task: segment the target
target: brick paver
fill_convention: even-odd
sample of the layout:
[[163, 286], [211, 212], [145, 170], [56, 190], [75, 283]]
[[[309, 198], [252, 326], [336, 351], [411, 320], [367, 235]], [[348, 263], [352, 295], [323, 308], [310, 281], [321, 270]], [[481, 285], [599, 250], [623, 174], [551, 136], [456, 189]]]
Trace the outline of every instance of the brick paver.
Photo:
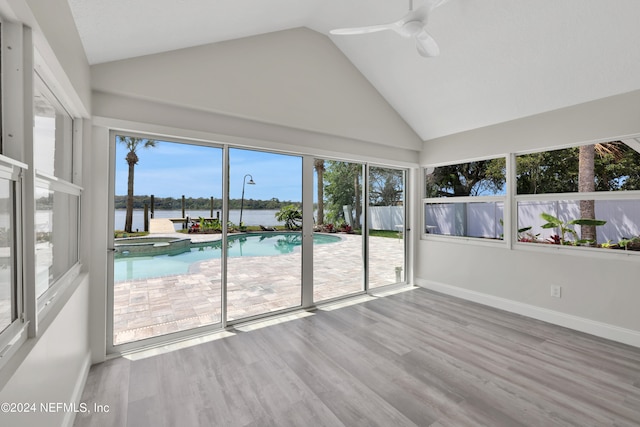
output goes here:
[[[116, 282], [114, 286], [114, 343], [119, 344], [221, 322], [221, 259], [210, 259], [192, 265], [189, 274]], [[233, 320], [301, 305], [301, 251], [297, 250], [289, 254], [270, 256], [228, 258], [227, 303], [228, 319]], [[341, 242], [314, 246], [314, 301], [320, 301], [359, 292], [363, 289], [362, 236], [341, 234]], [[403, 243], [401, 239], [370, 237], [370, 288], [396, 283], [397, 268], [403, 265]], [[192, 242], [219, 239], [219, 235], [190, 235]]]

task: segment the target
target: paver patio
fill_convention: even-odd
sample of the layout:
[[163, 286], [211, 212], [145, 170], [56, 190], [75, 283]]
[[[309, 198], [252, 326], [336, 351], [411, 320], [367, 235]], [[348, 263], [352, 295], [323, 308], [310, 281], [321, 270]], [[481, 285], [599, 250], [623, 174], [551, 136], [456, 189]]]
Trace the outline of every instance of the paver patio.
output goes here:
[[[114, 344], [119, 344], [221, 322], [221, 259], [211, 259], [192, 264], [189, 274], [116, 282], [114, 286]], [[229, 321], [301, 305], [301, 252], [298, 248], [294, 253], [270, 256], [228, 258], [227, 307]], [[362, 236], [341, 234], [342, 241], [336, 243], [314, 245], [314, 301], [320, 301], [359, 292], [363, 290]], [[370, 237], [369, 242], [369, 282], [371, 288], [398, 282], [396, 267], [403, 267], [403, 243], [401, 239]], [[219, 239], [219, 235], [190, 235], [193, 242]]]

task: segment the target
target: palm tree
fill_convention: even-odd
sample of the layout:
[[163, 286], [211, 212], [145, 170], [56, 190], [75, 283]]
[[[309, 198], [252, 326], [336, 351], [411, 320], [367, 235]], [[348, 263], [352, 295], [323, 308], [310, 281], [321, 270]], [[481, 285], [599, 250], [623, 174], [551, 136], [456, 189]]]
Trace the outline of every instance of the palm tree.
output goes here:
[[[623, 154], [618, 145], [618, 141], [607, 143], [602, 143], [579, 146], [578, 187], [579, 192], [595, 192], [595, 157], [596, 153], [602, 157], [607, 154], [613, 155], [616, 160], [620, 160]], [[595, 219], [595, 200], [580, 200], [580, 219]], [[581, 239], [592, 241], [591, 245], [596, 246], [597, 242], [596, 225], [581, 225]]]
[[324, 225], [324, 177], [325, 165], [323, 159], [314, 159], [314, 167], [317, 173], [317, 198], [318, 200], [317, 205], [317, 225]]
[[128, 185], [126, 207], [126, 215], [124, 231], [130, 233], [132, 232], [132, 223], [134, 199], [134, 169], [139, 160], [139, 158], [136, 152], [139, 148], [147, 148], [156, 146], [156, 140], [125, 136], [118, 136], [117, 140], [127, 148], [128, 152], [125, 158], [128, 164]]
[[[595, 144], [579, 146], [579, 169], [578, 192], [591, 192], [595, 191]], [[580, 219], [595, 219], [595, 204], [594, 200], [580, 200]], [[595, 226], [589, 225], [581, 225], [581, 239], [596, 242], [596, 230]]]
[[354, 182], [355, 210], [355, 215], [354, 222], [352, 225], [354, 230], [361, 229], [360, 219], [361, 213], [362, 215], [361, 196], [362, 196], [360, 182], [363, 170], [360, 164], [355, 163], [351, 164], [353, 175]]

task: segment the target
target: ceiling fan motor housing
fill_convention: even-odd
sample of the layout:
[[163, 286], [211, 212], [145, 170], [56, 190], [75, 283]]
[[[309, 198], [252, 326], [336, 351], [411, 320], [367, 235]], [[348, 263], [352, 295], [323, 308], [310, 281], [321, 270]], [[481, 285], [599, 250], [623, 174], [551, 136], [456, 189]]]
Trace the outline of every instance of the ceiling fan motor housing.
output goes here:
[[422, 31], [424, 30], [425, 25], [423, 21], [412, 20], [414, 21], [409, 21], [403, 24], [403, 25], [398, 32], [402, 37], [409, 38], [414, 37]]

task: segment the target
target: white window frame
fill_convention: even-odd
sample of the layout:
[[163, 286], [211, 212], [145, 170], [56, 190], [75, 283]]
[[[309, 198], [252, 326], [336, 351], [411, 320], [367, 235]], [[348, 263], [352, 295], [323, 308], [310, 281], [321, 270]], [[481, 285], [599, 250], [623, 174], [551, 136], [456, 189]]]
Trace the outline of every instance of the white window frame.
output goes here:
[[14, 192], [14, 225], [13, 265], [12, 284], [14, 288], [15, 300], [11, 299], [17, 309], [16, 317], [9, 326], [0, 332], [0, 368], [5, 365], [11, 357], [27, 339], [27, 330], [29, 323], [25, 316], [24, 293], [22, 270], [22, 226], [21, 222], [22, 206], [22, 181], [23, 171], [27, 169], [27, 165], [2, 155], [0, 155], [0, 178], [9, 180], [14, 182], [15, 187]]
[[14, 214], [15, 218], [14, 273], [15, 289], [16, 319], [0, 333], [0, 370], [7, 364], [27, 340], [33, 327], [27, 300], [27, 293], [25, 277], [25, 240], [24, 223], [25, 207], [24, 200], [26, 183], [30, 171], [28, 165], [23, 161], [27, 155], [25, 145], [30, 136], [25, 133], [25, 113], [28, 108], [28, 96], [30, 92], [26, 89], [25, 82], [30, 82], [30, 72], [25, 71], [25, 65], [31, 64], [31, 56], [25, 52], [24, 45], [31, 46], [31, 30], [20, 23], [10, 22], [0, 16], [1, 77], [1, 89], [0, 93], [2, 129], [2, 153], [0, 153], [0, 168], [5, 177], [15, 182]]
[[[472, 159], [427, 165], [422, 168], [421, 175], [421, 194], [423, 195], [421, 207], [421, 240], [465, 243], [478, 245], [499, 246], [511, 246], [511, 233], [509, 233], [511, 221], [509, 217], [510, 199], [509, 195], [511, 179], [511, 157], [505, 154]], [[434, 168], [480, 161], [499, 159], [504, 157], [506, 166], [505, 177], [506, 190], [504, 195], [478, 196], [440, 197], [425, 197], [426, 193], [426, 178], [428, 170]], [[425, 220], [427, 204], [458, 204], [481, 203], [495, 203], [502, 202], [504, 207], [503, 224], [503, 239], [489, 239], [480, 237], [464, 236], [458, 236], [427, 233], [427, 225]]]
[[[35, 187], [59, 192], [78, 197], [77, 214], [78, 219], [76, 235], [77, 258], [71, 267], [63, 274], [49, 285], [48, 289], [38, 296], [35, 288], [36, 284], [34, 279], [32, 284], [34, 288], [31, 294], [37, 298], [36, 307], [37, 325], [41, 325], [56, 305], [54, 303], [58, 297], [63, 294], [65, 290], [71, 286], [81, 273], [80, 255], [81, 251], [81, 202], [82, 187], [66, 180], [34, 169], [34, 193]], [[64, 141], [72, 147], [64, 147], [63, 154], [70, 150], [69, 159], [71, 163], [70, 178], [76, 180], [79, 156], [77, 155], [81, 143], [80, 120], [71, 113], [69, 108], [64, 104], [63, 99], [55, 89], [56, 85], [51, 83], [43, 65], [38, 62], [40, 57], [36, 54], [36, 63], [34, 67], [34, 80], [31, 85], [35, 85], [35, 79], [39, 78], [55, 98], [60, 107], [72, 119], [71, 135], [65, 135]], [[35, 217], [36, 209], [35, 199], [29, 201], [29, 212]], [[32, 266], [35, 275], [36, 262], [34, 258]], [[34, 121], [35, 113], [34, 109], [30, 122]], [[35, 246], [29, 250], [35, 255]], [[56, 232], [64, 233], [68, 230], [56, 230]], [[31, 138], [32, 143], [35, 150], [35, 140]], [[35, 239], [31, 244], [35, 244]]]
[[[640, 190], [587, 192], [536, 194], [532, 195], [526, 194], [520, 195], [516, 194], [517, 188], [516, 157], [520, 155], [577, 147], [589, 144], [609, 142], [615, 140], [620, 140], [636, 151], [640, 153], [640, 135], [619, 138], [614, 137], [595, 141], [572, 144], [566, 144], [535, 150], [516, 152], [505, 155], [506, 159], [506, 196], [483, 196], [428, 198], [422, 198], [421, 216], [422, 240], [489, 246], [505, 246], [510, 249], [548, 253], [560, 252], [564, 254], [600, 258], [638, 260], [640, 256], [640, 251], [611, 250], [584, 246], [541, 244], [526, 242], [518, 242], [518, 203], [525, 201], [568, 201], [591, 200], [599, 201], [612, 200], [640, 200]], [[460, 203], [489, 202], [491, 201], [504, 201], [503, 234], [504, 241], [498, 241], [472, 237], [431, 234], [426, 233], [425, 214], [425, 203]], [[503, 157], [496, 155], [488, 157], [466, 160], [459, 160], [443, 163], [424, 166], [421, 174], [422, 182], [421, 194], [426, 195], [426, 173], [429, 168], [466, 163], [474, 161], [487, 160]]]
[[[28, 340], [39, 336], [50, 323], [66, 301], [66, 297], [78, 281], [81, 269], [81, 235], [80, 212], [82, 187], [78, 186], [80, 178], [81, 140], [83, 123], [77, 111], [70, 109], [73, 103], [56, 83], [55, 73], [51, 71], [37, 51], [31, 28], [21, 22], [9, 21], [0, 16], [0, 27], [1, 35], [0, 46], [2, 58], [1, 89], [2, 151], [0, 155], [0, 176], [8, 177], [15, 182], [14, 210], [16, 231], [14, 248], [15, 288], [16, 319], [0, 333], [0, 380], [4, 381], [7, 377], [4, 368], [9, 364], [19, 363], [19, 351]], [[60, 276], [38, 300], [36, 296], [35, 273], [35, 185], [44, 186], [78, 197], [77, 248], [77, 261]], [[71, 169], [70, 182], [36, 172], [33, 166], [34, 158], [34, 79], [37, 73], [72, 119], [71, 135], [66, 144], [71, 150]], [[65, 294], [65, 298], [55, 298]], [[68, 111], [76, 111], [73, 115]]]
[[625, 258], [629, 257], [633, 258], [640, 256], [640, 251], [631, 251], [615, 250], [585, 246], [560, 245], [525, 242], [519, 242], [517, 238], [518, 210], [518, 203], [528, 201], [546, 202], [592, 200], [596, 201], [619, 200], [640, 200], [640, 190], [602, 191], [588, 192], [549, 193], [516, 195], [517, 181], [517, 176], [515, 172], [516, 156], [578, 147], [600, 142], [609, 142], [613, 140], [620, 140], [640, 154], [640, 135], [633, 138], [612, 138], [600, 141], [551, 147], [543, 150], [530, 151], [513, 153], [511, 157], [514, 170], [512, 175], [511, 186], [514, 190], [512, 197], [512, 215], [514, 227], [511, 233], [513, 240], [513, 247], [522, 250], [542, 252], [548, 253], [558, 251], [569, 254], [585, 256]]
[[[60, 192], [72, 196], [78, 197], [77, 214], [78, 221], [77, 226], [76, 240], [77, 256], [76, 262], [63, 274], [52, 282], [46, 291], [45, 291], [38, 297], [37, 302], [38, 315], [39, 319], [46, 316], [53, 302], [60, 291], [71, 285], [80, 273], [80, 217], [81, 197], [82, 187], [76, 185], [47, 174], [36, 172], [36, 187], [47, 190]], [[64, 234], [68, 234], [66, 229], [55, 231]]]

